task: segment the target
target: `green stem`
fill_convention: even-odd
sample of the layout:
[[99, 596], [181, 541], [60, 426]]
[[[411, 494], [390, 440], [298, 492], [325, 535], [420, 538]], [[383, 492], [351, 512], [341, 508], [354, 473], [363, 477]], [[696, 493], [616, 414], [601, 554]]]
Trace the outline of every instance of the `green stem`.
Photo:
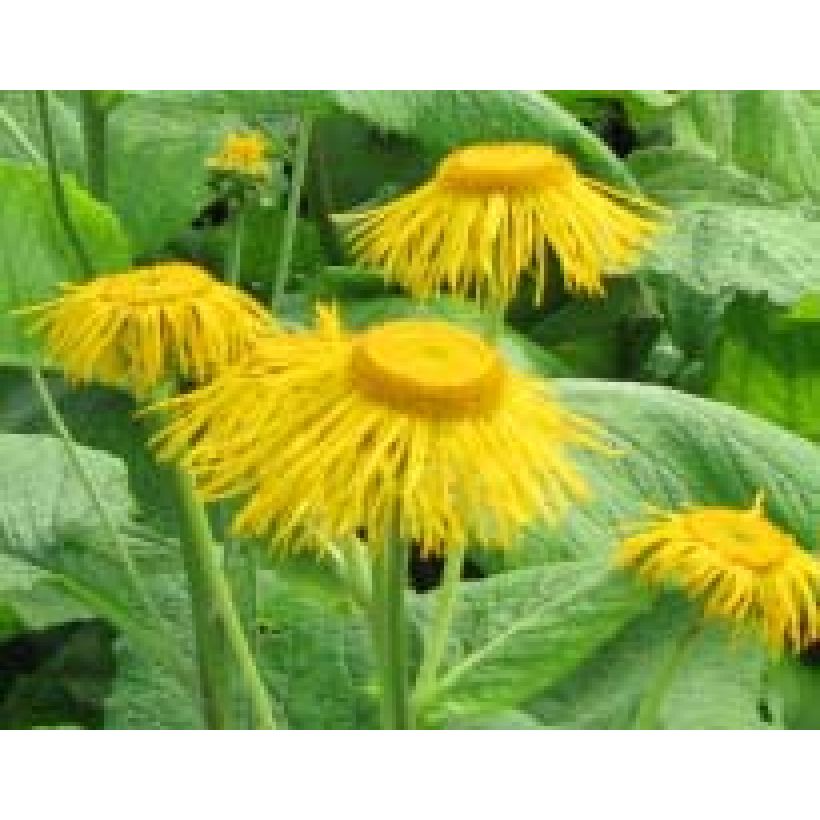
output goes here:
[[45, 160], [38, 150], [25, 134], [18, 124], [10, 114], [2, 108], [0, 108], [0, 122], [15, 141], [20, 149], [36, 164], [42, 164]]
[[234, 217], [232, 242], [230, 249], [230, 257], [227, 268], [227, 281], [234, 286], [238, 286], [241, 280], [241, 259], [244, 219], [242, 207], [241, 204]]
[[55, 144], [50, 120], [48, 96], [46, 91], [34, 91], [44, 139], [48, 172], [56, 211], [68, 239], [86, 276], [93, 276], [94, 270], [90, 258], [75, 228], [70, 216], [59, 170]]
[[205, 701], [206, 715], [212, 728], [221, 728], [226, 725], [232, 710], [232, 701], [229, 688], [224, 685], [223, 655], [219, 636], [223, 635], [236, 663], [241, 683], [250, 703], [256, 729], [275, 729], [276, 725], [269, 696], [257, 666], [222, 568], [206, 511], [203, 505], [198, 501], [190, 478], [180, 470], [174, 469], [175, 485], [182, 527], [183, 554], [190, 583]]
[[106, 201], [107, 186], [106, 181], [106, 123], [107, 113], [105, 109], [99, 105], [94, 91], [81, 91], [84, 140], [88, 187], [93, 196], [100, 201]]
[[414, 689], [413, 703], [424, 701], [428, 692], [435, 687], [436, 679], [447, 649], [450, 627], [458, 599], [465, 549], [461, 548], [453, 551], [448, 554], [441, 583], [436, 594], [435, 608], [429, 630], [425, 636], [423, 658]]
[[665, 695], [674, 678], [695, 642], [702, 632], [702, 621], [698, 619], [692, 623], [683, 636], [675, 643], [657, 674], [644, 694], [639, 705], [633, 728], [638, 729], [658, 729], [660, 709]]
[[290, 273], [293, 243], [307, 164], [312, 123], [310, 115], [305, 114], [300, 118], [298, 139], [292, 169], [289, 195], [276, 274], [273, 284], [271, 296], [271, 308], [274, 312], [280, 305], [283, 298]]
[[374, 565], [374, 598], [373, 615], [374, 639], [381, 668], [383, 729], [412, 729], [408, 681], [407, 624], [405, 610], [405, 594], [407, 583], [408, 557], [406, 547], [398, 537], [392, 537], [384, 548], [384, 553]]

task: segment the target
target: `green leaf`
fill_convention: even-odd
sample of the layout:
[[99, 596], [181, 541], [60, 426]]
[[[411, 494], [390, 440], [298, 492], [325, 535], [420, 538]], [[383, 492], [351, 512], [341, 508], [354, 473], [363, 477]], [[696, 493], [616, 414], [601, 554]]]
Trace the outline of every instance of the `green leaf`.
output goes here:
[[551, 143], [575, 157], [586, 170], [623, 186], [633, 187], [634, 183], [626, 167], [605, 144], [556, 102], [537, 92], [495, 90], [441, 91], [415, 90], [341, 90], [308, 92], [272, 91], [142, 92], [142, 99], [171, 106], [194, 106], [215, 111], [237, 111], [249, 116], [264, 116], [284, 111], [293, 113], [306, 112], [317, 114], [342, 111], [354, 114], [380, 129], [411, 137], [439, 152], [470, 142], [498, 140], [537, 140]]
[[576, 158], [585, 170], [626, 187], [634, 187], [634, 182], [626, 167], [603, 142], [556, 102], [537, 92], [497, 90], [440, 90], [436, 91], [336, 91], [335, 95], [341, 107], [386, 130], [414, 137], [434, 150], [442, 152], [470, 142], [501, 140], [532, 140], [550, 143]]
[[[49, 436], [37, 435], [0, 434], [0, 551], [44, 573], [35, 575], [63, 591], [76, 612], [76, 603], [124, 631], [129, 638], [160, 654], [168, 653], [169, 648], [161, 639], [156, 616], [137, 588], [84, 486], [78, 480], [62, 442]], [[118, 531], [139, 551], [140, 538], [130, 535], [134, 508], [124, 464], [110, 455], [80, 447], [79, 456], [101, 493], [105, 505]]]
[[800, 91], [784, 90], [734, 91], [733, 161], [739, 166], [777, 184], [793, 197], [817, 197], [820, 193], [820, 129], [820, 116]]
[[[270, 571], [264, 569], [261, 574], [256, 642], [260, 668], [275, 702], [285, 710], [280, 722], [292, 729], [334, 729], [375, 728], [378, 723], [375, 681], [366, 628], [360, 615], [305, 595]], [[111, 728], [201, 728], [196, 698], [196, 690], [144, 652], [122, 644], [117, 651], [117, 676], [106, 706], [106, 727]], [[168, 576], [165, 580], [167, 594], [163, 601], [163, 610], [168, 612], [185, 658], [193, 656], [193, 640], [182, 576]]]
[[[0, 363], [27, 365], [37, 362], [37, 344], [25, 335], [23, 323], [20, 318], [9, 315], [9, 311], [55, 296], [57, 282], [83, 279], [84, 274], [55, 212], [46, 170], [0, 161], [0, 289]], [[69, 177], [64, 177], [66, 197], [73, 222], [97, 269], [120, 268], [126, 266], [130, 258], [128, 242], [117, 220], [108, 208], [95, 201]]]
[[[759, 490], [765, 490], [767, 513], [782, 526], [793, 533], [806, 549], [815, 549], [820, 521], [820, 450], [814, 444], [775, 425], [721, 403], [656, 386], [589, 380], [556, 380], [561, 399], [575, 412], [599, 423], [621, 455], [609, 457], [598, 455], [577, 456], [594, 493], [591, 502], [572, 508], [565, 524], [557, 530], [539, 530], [545, 550], [561, 547], [573, 558], [609, 557], [625, 523], [645, 517], [646, 505], [675, 509], [688, 502], [748, 507]], [[531, 556], [521, 553], [521, 560], [538, 560], [537, 549]]]
[[[691, 606], [673, 596], [666, 596], [649, 612], [638, 617], [614, 639], [557, 686], [526, 707], [545, 723], [562, 728], [587, 729], [626, 729], [634, 726], [640, 705], [676, 652], [695, 614]], [[765, 657], [760, 647], [750, 642], [733, 642], [724, 629], [710, 625], [685, 654], [669, 685], [661, 695], [658, 711], [658, 729], [757, 729], [766, 727], [758, 706], [765, 695], [763, 680]]]
[[171, 238], [187, 227], [209, 199], [205, 160], [217, 147], [222, 135], [239, 124], [236, 116], [229, 115], [217, 117], [197, 110], [171, 111], [158, 110], [149, 101], [134, 98], [118, 106], [108, 118], [107, 142], [108, 154], [108, 198], [132, 239], [136, 251], [143, 255], [158, 251]]
[[713, 370], [709, 393], [714, 397], [773, 421], [812, 440], [820, 440], [820, 323], [785, 321], [782, 310], [777, 310], [765, 299], [738, 298], [726, 314], [722, 336]]
[[430, 708], [426, 715], [434, 724], [512, 709], [572, 671], [591, 653], [609, 639], [645, 606], [647, 600], [628, 580], [598, 562], [566, 562], [512, 571], [462, 586], [462, 596], [452, 627], [450, 664], [427, 702]]
[[767, 181], [752, 175], [728, 163], [722, 163], [708, 153], [691, 146], [681, 147], [656, 146], [632, 152], [628, 160], [628, 166], [639, 182], [644, 192], [660, 202], [669, 205], [686, 205], [696, 201], [747, 204], [773, 204], [780, 198], [778, 189]]
[[667, 234], [645, 258], [638, 271], [651, 285], [670, 277], [678, 278], [696, 291], [713, 296], [725, 292], [765, 293], [774, 304], [785, 305], [794, 303], [806, 293], [820, 290], [820, 222], [803, 217], [797, 213], [776, 208], [702, 203], [680, 208]]

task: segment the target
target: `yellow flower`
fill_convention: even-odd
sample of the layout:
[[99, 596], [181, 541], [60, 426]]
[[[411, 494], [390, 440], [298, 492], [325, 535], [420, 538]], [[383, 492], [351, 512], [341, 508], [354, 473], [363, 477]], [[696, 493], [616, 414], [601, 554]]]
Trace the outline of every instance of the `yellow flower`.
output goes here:
[[264, 135], [259, 131], [245, 133], [233, 133], [226, 135], [216, 154], [206, 159], [206, 166], [213, 170], [244, 175], [265, 180], [269, 178], [271, 173], [270, 162], [268, 156], [268, 143]]
[[273, 323], [266, 311], [249, 296], [216, 280], [199, 267], [183, 262], [172, 262], [99, 277], [84, 284], [61, 283], [62, 293], [57, 299], [25, 309], [22, 313], [35, 316], [31, 329], [43, 334], [48, 352], [62, 365], [68, 379], [77, 383], [96, 381], [130, 389], [141, 397], [170, 377], [179, 376], [199, 382], [205, 381], [226, 365], [235, 362], [259, 338], [271, 332]]
[[518, 527], [538, 517], [554, 521], [572, 499], [585, 498], [588, 488], [565, 453], [568, 446], [605, 450], [594, 425], [567, 412], [552, 399], [542, 381], [513, 371], [481, 337], [439, 321], [408, 319], [387, 322], [352, 335], [344, 332], [333, 311], [322, 310], [316, 330], [283, 336], [258, 347], [250, 357], [203, 388], [160, 405], [171, 419], [156, 441], [163, 459], [177, 458], [194, 477], [204, 498], [213, 499], [236, 493], [250, 495], [234, 522], [236, 534], [258, 536], [274, 533], [275, 545], [316, 546], [314, 536], [339, 539], [364, 531], [371, 546], [378, 550], [388, 536], [415, 540], [428, 552], [462, 546], [470, 536], [483, 545], [510, 546]]
[[444, 158], [430, 181], [406, 195], [380, 207], [343, 216], [353, 254], [367, 264], [382, 267], [388, 280], [395, 280], [417, 297], [426, 298], [447, 288], [458, 295], [474, 293], [477, 299], [504, 306], [514, 298], [522, 272], [529, 270], [536, 283], [536, 304], [542, 300], [551, 247], [561, 264], [567, 287], [594, 295], [603, 293], [602, 275], [619, 273], [633, 263], [658, 225], [645, 214], [661, 210], [642, 197], [620, 191], [579, 173], [570, 159], [544, 145], [505, 143], [475, 145], [459, 149]]
[[723, 617], [739, 624], [749, 622], [757, 626], [765, 642], [777, 653], [788, 647], [797, 651], [820, 639], [818, 604], [820, 600], [820, 564], [800, 547], [794, 538], [766, 519], [762, 492], [748, 511], [719, 507], [694, 507], [682, 512], [656, 512], [654, 520], [640, 526], [641, 531], [626, 538], [621, 543], [616, 558], [618, 565], [635, 568], [648, 581], [658, 584], [670, 578], [678, 581], [692, 597], [703, 597], [705, 614]]

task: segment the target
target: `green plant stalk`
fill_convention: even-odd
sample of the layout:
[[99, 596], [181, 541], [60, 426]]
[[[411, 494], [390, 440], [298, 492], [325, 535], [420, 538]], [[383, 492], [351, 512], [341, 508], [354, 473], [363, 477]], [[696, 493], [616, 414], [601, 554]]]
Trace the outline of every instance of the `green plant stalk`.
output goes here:
[[441, 583], [438, 590], [431, 625], [424, 639], [424, 645], [422, 663], [416, 680], [412, 699], [413, 703], [424, 700], [429, 692], [435, 687], [437, 676], [446, 652], [453, 615], [458, 601], [465, 550], [463, 547], [452, 551], [448, 554]]
[[397, 537], [391, 537], [385, 546], [383, 555], [374, 564], [373, 602], [372, 625], [381, 674], [382, 696], [382, 724], [385, 729], [403, 730], [412, 728], [408, 676], [408, 627], [405, 610], [405, 597], [408, 559], [406, 545]]
[[106, 137], [106, 127], [107, 112], [98, 102], [95, 91], [81, 91], [83, 131], [88, 187], [93, 196], [100, 201], [106, 201], [107, 193], [106, 164], [107, 160]]
[[275, 312], [279, 307], [283, 298], [290, 273], [293, 244], [308, 159], [312, 119], [309, 114], [304, 114], [300, 119], [297, 145], [293, 163], [288, 201], [276, 273], [273, 283], [271, 295], [271, 310]]
[[29, 156], [33, 163], [37, 164], [41, 164], [45, 162], [45, 158], [41, 155], [39, 151], [29, 139], [11, 115], [4, 109], [0, 107], [0, 122], [15, 141], [21, 150]]
[[244, 217], [242, 204], [240, 205], [234, 217], [232, 235], [232, 241], [230, 245], [230, 255], [227, 266], [227, 282], [235, 287], [239, 286], [241, 279], [241, 258], [244, 224]]
[[47, 167], [56, 211], [65, 233], [87, 277], [92, 277], [94, 269], [90, 258], [78, 234], [70, 216], [60, 174], [50, 118], [48, 97], [46, 91], [39, 90], [34, 92], [45, 145]]
[[499, 305], [489, 305], [486, 310], [485, 314], [487, 322], [486, 331], [487, 340], [495, 345], [503, 335], [505, 327], [505, 309]]
[[181, 470], [174, 468], [176, 499], [182, 525], [182, 549], [191, 591], [206, 718], [211, 729], [228, 727], [233, 705], [230, 688], [225, 685], [221, 636], [225, 639], [236, 666], [243, 689], [250, 701], [255, 729], [275, 729], [276, 725], [269, 695], [259, 672], [226, 578], [223, 572], [206, 510], [196, 497], [191, 479]]
[[659, 671], [644, 694], [639, 705], [633, 728], [645, 730], [658, 728], [660, 708], [665, 694], [691, 649], [702, 633], [703, 622], [699, 619], [693, 622], [679, 641], [674, 645]]

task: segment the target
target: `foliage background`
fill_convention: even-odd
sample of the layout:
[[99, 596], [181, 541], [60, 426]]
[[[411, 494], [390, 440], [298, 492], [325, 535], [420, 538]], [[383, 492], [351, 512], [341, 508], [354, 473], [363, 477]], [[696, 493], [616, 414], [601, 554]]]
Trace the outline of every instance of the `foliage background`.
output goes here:
[[[362, 324], [418, 310], [407, 298], [349, 264], [333, 228], [332, 213], [388, 197], [420, 181], [449, 148], [477, 140], [527, 139], [551, 143], [572, 156], [584, 171], [621, 186], [638, 187], [673, 208], [674, 224], [632, 276], [613, 280], [605, 301], [571, 298], [554, 279], [544, 307], [533, 308], [526, 292], [513, 307], [503, 345], [519, 365], [555, 379], [565, 401], [609, 428], [626, 458], [587, 471], [597, 496], [557, 530], [530, 529], [509, 557], [473, 553], [450, 652], [451, 668], [427, 726], [628, 728], [642, 696], [685, 628], [688, 604], [671, 592], [652, 599], [609, 570], [608, 558], [620, 521], [639, 515], [645, 502], [671, 507], [685, 501], [745, 505], [763, 487], [771, 516], [814, 550], [820, 521], [820, 380], [820, 97], [797, 91], [397, 91], [127, 92], [109, 102], [106, 203], [88, 194], [79, 103], [76, 93], [51, 94], [51, 109], [71, 214], [99, 272], [172, 255], [188, 257], [221, 272], [231, 248], [227, 208], [208, 188], [204, 162], [227, 129], [262, 125], [288, 149], [302, 117], [313, 121], [306, 188], [297, 225], [293, 270], [283, 316], [294, 323], [305, 321], [316, 298], [337, 300], [351, 323]], [[113, 551], [82, 488], [72, 483], [62, 447], [51, 437], [25, 368], [49, 365], [7, 311], [49, 296], [58, 281], [82, 275], [55, 213], [41, 156], [44, 147], [31, 93], [2, 93], [0, 133], [0, 727], [197, 727], [189, 606], [175, 543], [176, 521], [143, 450], [143, 435], [125, 395], [99, 388], [70, 392], [55, 374], [50, 381], [65, 415], [158, 600], [175, 648], [170, 652]], [[266, 556], [256, 639], [265, 675], [290, 727], [365, 728], [376, 724], [372, 666], [363, 623], [329, 567], [306, 560], [282, 562]], [[729, 642], [717, 626], [703, 634], [661, 699], [661, 725], [670, 728], [803, 728], [820, 726], [820, 715], [803, 694], [818, 687], [817, 650], [774, 665], [752, 644]], [[285, 149], [273, 197], [247, 214], [241, 285], [266, 300], [277, 264], [291, 166]], [[413, 608], [416, 629], [427, 619], [440, 566], [415, 558]], [[428, 308], [466, 325], [479, 321], [471, 307], [443, 300]]]

